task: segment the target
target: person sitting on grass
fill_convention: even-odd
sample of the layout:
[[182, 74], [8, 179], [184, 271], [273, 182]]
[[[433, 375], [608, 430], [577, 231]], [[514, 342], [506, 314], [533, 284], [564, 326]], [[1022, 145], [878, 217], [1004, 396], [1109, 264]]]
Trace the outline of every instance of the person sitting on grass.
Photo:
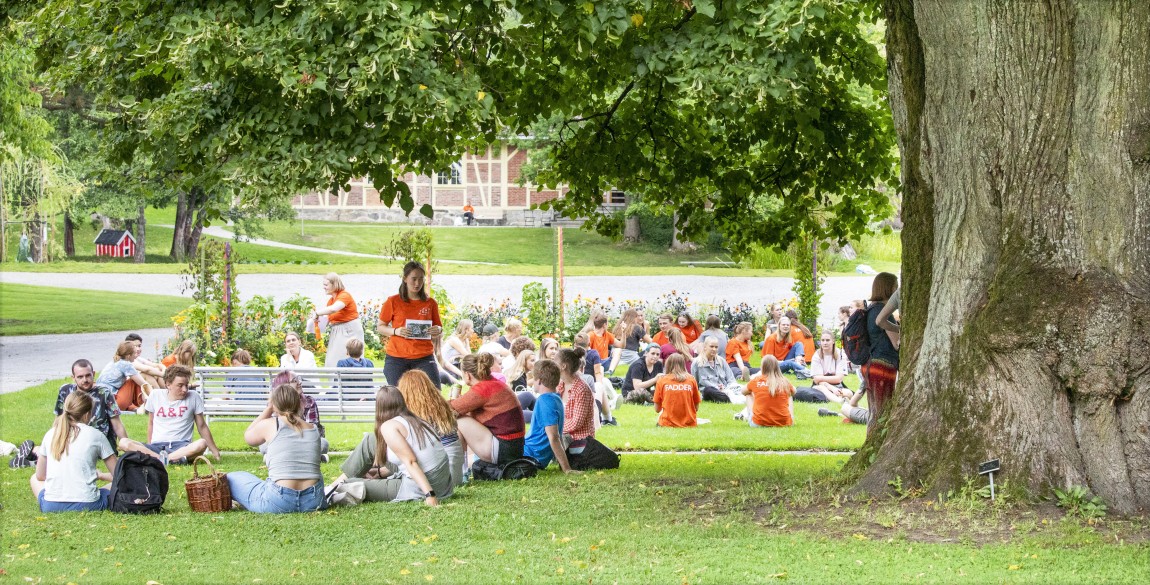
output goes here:
[[698, 383], [703, 399], [711, 402], [722, 403], [743, 402], [742, 393], [743, 389], [737, 382], [728, 365], [719, 356], [719, 340], [714, 337], [708, 336], [703, 338], [701, 355], [694, 360], [692, 371]]
[[461, 380], [463, 376], [462, 371], [458, 368], [460, 359], [464, 356], [471, 353], [470, 341], [474, 331], [473, 322], [469, 319], [460, 319], [452, 335], [443, 340], [440, 351], [444, 369], [454, 378]]
[[585, 333], [577, 333], [573, 340], [573, 345], [584, 352], [584, 366], [583, 373], [592, 379], [587, 384], [592, 390], [601, 415], [602, 424], [617, 425], [611, 411], [615, 408], [618, 396], [612, 383], [606, 379], [603, 362], [598, 351], [590, 348], [589, 343], [589, 335]]
[[719, 316], [714, 314], [709, 314], [705, 321], [705, 328], [701, 336], [701, 340], [711, 336], [719, 341], [718, 355], [725, 360], [726, 352], [726, 348], [729, 342], [729, 337], [725, 331], [721, 328], [721, 320]]
[[[819, 349], [814, 352], [811, 362], [812, 382], [812, 389], [822, 395], [825, 400], [810, 400], [814, 402], [820, 402], [831, 401], [840, 403], [845, 401], [851, 394], [845, 387], [843, 382], [848, 372], [847, 365], [849, 361], [844, 354], [836, 345], [834, 334], [830, 331], [825, 331], [820, 335]], [[796, 393], [795, 400], [804, 401]]]
[[702, 328], [698, 323], [688, 312], [684, 311], [678, 315], [675, 324], [675, 328], [682, 332], [686, 344], [692, 347], [693, 351], [697, 352], [696, 346], [696, 342], [700, 337], [702, 333]]
[[581, 454], [585, 449], [589, 439], [594, 438], [596, 406], [593, 392], [580, 374], [585, 353], [581, 347], [563, 348], [559, 350], [557, 362], [560, 372], [560, 382], [557, 389], [564, 405], [565, 413], [563, 433], [571, 437], [571, 441], [568, 447], [568, 454]]
[[792, 335], [797, 343], [803, 344], [803, 352], [804, 360], [809, 364], [810, 360], [817, 348], [815, 340], [811, 331], [799, 318], [797, 311], [790, 309], [785, 314], [790, 321]]
[[670, 313], [665, 313], [658, 316], [657, 323], [659, 330], [651, 337], [651, 342], [660, 346], [668, 344], [670, 340], [667, 333], [673, 329], [674, 318]]
[[[240, 373], [232, 373], [225, 378], [225, 385], [228, 389], [232, 390], [244, 400], [254, 400], [262, 398], [263, 393], [264, 378], [262, 374], [254, 373], [250, 374]], [[251, 367], [252, 359], [250, 352], [241, 348], [234, 351], [230, 360], [230, 366], [241, 368]]]
[[448, 457], [453, 487], [463, 482], [464, 448], [459, 435], [456, 416], [449, 402], [445, 399], [440, 391], [422, 371], [412, 370], [401, 376], [398, 388], [412, 414], [425, 421], [435, 430]]
[[[43, 437], [41, 453], [36, 462], [36, 470], [29, 480], [31, 491], [38, 498], [40, 512], [96, 511], [107, 510], [110, 505], [110, 491], [97, 486], [97, 480], [110, 482], [117, 462], [115, 451], [100, 432], [88, 425], [96, 405], [96, 399], [87, 392], [72, 392], [65, 400], [62, 413], [56, 417], [52, 427]], [[103, 460], [107, 473], [97, 471], [96, 463]]]
[[[695, 356], [694, 351], [686, 344], [684, 336], [678, 329], [673, 328], [667, 332], [668, 342], [660, 346], [661, 351], [661, 355], [664, 361], [670, 356], [677, 353], [683, 357], [689, 374], [692, 362]], [[663, 369], [666, 371], [666, 364]]]
[[[300, 376], [289, 370], [285, 370], [278, 373], [272, 380], [271, 387], [275, 388], [281, 385], [290, 385], [295, 388], [300, 395], [300, 401], [301, 409], [298, 414], [304, 421], [315, 426], [318, 430], [321, 438], [321, 452], [324, 462], [328, 461], [329, 442], [326, 438], [326, 430], [320, 419], [318, 404], [314, 397], [306, 394], [303, 387], [303, 381]], [[266, 453], [266, 445], [260, 449], [260, 453]]]
[[[865, 390], [861, 389], [854, 393], [851, 398], [842, 405], [840, 411], [844, 423], [849, 423], [867, 425], [870, 419], [870, 414], [868, 408], [863, 408], [857, 405], [865, 395]], [[821, 407], [818, 411], [819, 416], [836, 416], [835, 412]]]
[[537, 359], [534, 351], [530, 350], [521, 351], [510, 369], [504, 370], [509, 380], [509, 384], [513, 389], [521, 406], [526, 424], [532, 424], [532, 415], [537, 396], [534, 391], [535, 383], [533, 376], [533, 369]]
[[608, 376], [613, 375], [615, 369], [618, 365], [624, 340], [622, 338], [618, 338], [607, 329], [608, 319], [605, 314], [599, 314], [593, 321], [593, 329], [588, 333], [589, 347], [597, 352], [605, 365], [604, 370]]
[[[767, 355], [763, 360], [760, 373], [751, 379], [743, 393], [753, 398], [747, 406], [752, 410], [749, 422], [751, 427], [764, 427], [791, 426], [793, 422], [793, 404], [791, 398], [796, 391], [789, 381], [784, 378], [777, 360], [771, 355]], [[784, 322], [780, 322], [780, 329], [782, 329]]]
[[342, 475], [334, 482], [336, 497], [332, 500], [339, 502], [339, 493], [353, 493], [359, 499], [375, 502], [423, 501], [427, 506], [438, 506], [440, 500], [451, 496], [454, 488], [449, 458], [433, 427], [426, 421], [413, 414], [406, 403], [403, 395], [397, 387], [385, 385], [378, 390], [376, 400], [375, 432], [365, 436], [341, 467]]
[[72, 373], [73, 383], [60, 386], [54, 410], [56, 417], [64, 413], [66, 400], [70, 395], [78, 392], [90, 395], [95, 401], [90, 420], [85, 423], [100, 432], [114, 450], [118, 447], [126, 450], [123, 445], [133, 443], [138, 447], [143, 447], [140, 443], [128, 439], [126, 430], [120, 419], [120, 411], [114, 395], [107, 387], [96, 385], [94, 381], [94, 368], [88, 359], [79, 359], [72, 364]]
[[530, 369], [512, 372], [515, 368], [516, 363], [524, 351], [529, 351], [534, 352], [537, 346], [533, 340], [524, 336], [515, 339], [510, 348], [510, 354], [502, 359], [500, 363], [500, 370], [504, 373], [507, 378], [508, 384], [513, 390], [518, 391], [519, 382], [520, 378], [524, 378]]
[[96, 385], [107, 387], [115, 395], [118, 407], [122, 412], [137, 413], [142, 413], [142, 408], [153, 388], [132, 365], [140, 350], [134, 341], [123, 341], [118, 345], [112, 361], [104, 367], [96, 381]]
[[482, 342], [476, 353], [488, 353], [500, 360], [510, 354], [509, 348], [502, 345], [497, 339], [499, 332], [498, 326], [493, 323], [487, 323], [481, 330]]
[[538, 395], [535, 406], [535, 413], [530, 432], [524, 440], [524, 456], [532, 458], [540, 469], [545, 469], [554, 458], [563, 473], [579, 473], [571, 468], [563, 442], [562, 429], [565, 423], [564, 407], [561, 399], [555, 391], [559, 384], [561, 376], [559, 365], [549, 360], [539, 360], [533, 368], [534, 389]]
[[641, 361], [639, 350], [644, 342], [650, 342], [642, 309], [628, 308], [622, 315], [613, 332], [614, 337], [622, 341], [623, 345], [619, 355], [619, 363], [629, 367], [635, 363]]
[[162, 378], [165, 367], [162, 363], [156, 363], [142, 356], [142, 338], [139, 334], [131, 333], [125, 337], [125, 341], [129, 341], [134, 342], [140, 351], [132, 363], [133, 366], [153, 388], [163, 388], [163, 383]]
[[[147, 443], [143, 445], [147, 450], [140, 449], [138, 444], [120, 442], [125, 451], [137, 451], [149, 454], [158, 454], [166, 463], [185, 464], [209, 449], [218, 462], [220, 454], [204, 416], [205, 404], [200, 394], [189, 386], [193, 373], [184, 366], [177, 364], [167, 368], [164, 375], [167, 389], [154, 391], [144, 408], [149, 415], [147, 430]], [[193, 422], [201, 438], [192, 442]]]
[[492, 372], [496, 359], [490, 352], [465, 355], [461, 362], [465, 383], [470, 387], [466, 393], [450, 402], [452, 408], [458, 416], [458, 429], [467, 446], [479, 459], [501, 466], [522, 456], [525, 425], [519, 401], [505, 383], [495, 379]]
[[495, 341], [510, 352], [513, 342], [522, 336], [523, 325], [521, 321], [515, 318], [509, 318], [504, 325], [504, 334]]
[[753, 327], [752, 323], [744, 321], [736, 325], [734, 329], [734, 336], [728, 342], [725, 354], [725, 358], [730, 369], [735, 376], [744, 380], [749, 380], [751, 376], [758, 373], [759, 369], [750, 366], [751, 349], [750, 343]]
[[161, 363], [166, 367], [178, 364], [183, 366], [194, 372], [194, 369], [197, 357], [197, 348], [195, 344], [192, 340], [183, 340], [171, 354], [163, 358]]
[[262, 448], [266, 453], [265, 460], [269, 475], [265, 481], [246, 471], [232, 471], [226, 475], [233, 499], [243, 508], [256, 513], [284, 513], [317, 511], [326, 508], [323, 478], [321, 470], [320, 436], [318, 427], [299, 418], [300, 394], [292, 384], [280, 384], [272, 390], [267, 408], [245, 429], [244, 439], [249, 445]]
[[798, 379], [809, 379], [811, 375], [805, 364], [804, 357], [804, 346], [792, 333], [792, 327], [789, 317], [780, 317], [777, 330], [766, 338], [761, 354], [764, 358], [769, 355], [775, 357], [779, 364], [781, 371], [794, 373]]
[[299, 334], [293, 331], [289, 331], [285, 333], [285, 353], [280, 357], [279, 368], [290, 370], [298, 368], [304, 369], [318, 367], [315, 359], [314, 353], [304, 348]]
[[693, 427], [698, 425], [697, 413], [702, 397], [695, 379], [687, 372], [686, 361], [681, 354], [677, 353], [668, 357], [665, 362], [665, 374], [656, 382], [653, 400], [658, 417], [657, 425], [664, 427]]
[[631, 365], [625, 377], [622, 390], [626, 402], [636, 404], [645, 404], [653, 401], [653, 389], [659, 377], [663, 376], [663, 364], [659, 346], [652, 344], [647, 347], [643, 355], [643, 359]]

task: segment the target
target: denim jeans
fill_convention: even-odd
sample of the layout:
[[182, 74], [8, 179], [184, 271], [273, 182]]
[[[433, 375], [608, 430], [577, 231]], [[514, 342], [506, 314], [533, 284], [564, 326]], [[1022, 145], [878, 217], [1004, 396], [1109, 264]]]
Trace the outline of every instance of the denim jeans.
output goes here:
[[264, 480], [246, 471], [228, 472], [227, 478], [233, 499], [250, 511], [258, 513], [277, 513], [310, 512], [327, 508], [324, 496], [324, 485], [322, 480], [310, 487], [299, 491], [281, 486], [270, 480]]
[[401, 376], [408, 371], [418, 369], [423, 371], [433, 382], [440, 381], [440, 376], [438, 367], [434, 355], [429, 355], [425, 357], [412, 359], [403, 358], [387, 355], [383, 367], [385, 377], [389, 385], [397, 385]]
[[799, 363], [798, 358], [804, 357], [804, 349], [802, 343], [795, 343], [791, 348], [788, 353], [785, 360], [779, 363], [780, 369], [783, 373], [794, 372], [798, 379], [810, 379], [812, 375], [806, 366]]
[[85, 511], [101, 511], [108, 510], [110, 506], [110, 491], [105, 488], [99, 488], [99, 497], [94, 502], [57, 502], [45, 500], [45, 490], [41, 490], [38, 495], [38, 501], [41, 512], [46, 513], [62, 512]]

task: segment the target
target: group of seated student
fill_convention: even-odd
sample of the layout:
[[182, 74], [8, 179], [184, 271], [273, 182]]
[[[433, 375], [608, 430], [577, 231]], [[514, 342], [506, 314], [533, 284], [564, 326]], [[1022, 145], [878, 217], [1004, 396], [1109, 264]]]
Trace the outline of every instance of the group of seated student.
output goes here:
[[581, 350], [584, 364], [582, 374], [586, 383], [592, 390], [601, 418], [595, 419], [603, 424], [618, 425], [611, 412], [618, 406], [619, 396], [615, 390], [613, 384], [607, 377], [604, 364], [598, 351], [590, 348], [590, 340], [587, 333], [577, 333], [573, 340], [574, 348]]

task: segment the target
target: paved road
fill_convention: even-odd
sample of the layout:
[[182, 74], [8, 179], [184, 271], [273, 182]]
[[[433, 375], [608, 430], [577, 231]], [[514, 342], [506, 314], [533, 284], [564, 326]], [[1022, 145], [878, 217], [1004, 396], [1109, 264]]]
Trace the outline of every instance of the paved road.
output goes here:
[[[792, 279], [775, 277], [719, 277], [700, 275], [617, 277], [568, 277], [565, 284], [565, 299], [570, 300], [577, 296], [634, 300], [651, 302], [672, 289], [688, 296], [690, 302], [715, 303], [724, 300], [761, 306], [791, 296]], [[68, 367], [76, 357], [88, 357], [99, 369], [108, 361], [116, 344], [126, 332], [60, 336], [54, 335], [0, 339], [0, 392], [9, 392], [68, 374]], [[0, 274], [1, 282], [99, 290], [122, 291], [124, 282], [132, 282], [137, 292], [189, 296], [180, 290], [181, 278], [177, 275], [33, 273], [8, 272]], [[512, 276], [438, 275], [434, 281], [444, 287], [455, 303], [481, 303], [508, 298], [518, 301], [523, 286], [530, 282], [539, 282], [550, 288], [550, 278]], [[237, 280], [241, 300], [262, 294], [283, 300], [297, 293], [305, 294], [317, 302], [324, 302], [320, 275], [242, 274]], [[868, 297], [873, 276], [849, 276], [828, 278], [820, 310], [820, 323], [833, 323], [837, 308], [854, 299]], [[342, 276], [348, 290], [358, 299], [382, 299], [396, 292], [400, 276], [351, 274]], [[151, 350], [155, 339], [165, 340], [171, 331], [154, 330], [143, 333], [146, 351]]]
[[[111, 359], [116, 347], [130, 331], [82, 334], [19, 336], [0, 336], [0, 371], [0, 394], [17, 391], [49, 380], [70, 376], [70, 365], [78, 358], [88, 358], [97, 369], [103, 368]], [[144, 355], [154, 357], [156, 344], [163, 346], [174, 333], [169, 329], [149, 329], [134, 331], [144, 337]]]

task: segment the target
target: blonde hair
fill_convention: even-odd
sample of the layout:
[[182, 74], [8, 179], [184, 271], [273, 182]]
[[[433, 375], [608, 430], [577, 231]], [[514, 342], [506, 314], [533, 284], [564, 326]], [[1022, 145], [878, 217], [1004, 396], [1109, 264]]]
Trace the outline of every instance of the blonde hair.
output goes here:
[[527, 367], [527, 361], [536, 356], [533, 350], [528, 349], [520, 352], [516, 357], [513, 366], [507, 371], [504, 374], [509, 383], [514, 381], [525, 374], [527, 374], [527, 383], [528, 387], [532, 387], [534, 382], [534, 375], [532, 369]]
[[635, 308], [628, 308], [623, 313], [612, 332], [615, 337], [624, 339], [631, 335], [633, 331], [639, 325], [638, 312]]
[[190, 368], [194, 368], [197, 354], [197, 348], [195, 344], [192, 340], [183, 340], [172, 354], [176, 357], [176, 363]]
[[470, 330], [474, 333], [474, 322], [470, 319], [461, 319], [456, 325], [454, 331], [454, 335], [462, 339], [462, 335], [465, 331]]
[[357, 338], [352, 338], [347, 341], [345, 348], [350, 358], [355, 358], [357, 359], [362, 357], [364, 352], [364, 342]]
[[252, 360], [251, 354], [246, 350], [241, 348], [236, 350], [231, 357], [231, 361], [232, 365], [239, 363], [241, 364], [250, 365]]
[[[777, 328], [774, 334], [778, 342], [782, 342], [791, 343], [793, 340], [793, 334], [794, 328], [793, 321], [788, 317], [784, 316], [779, 319]], [[782, 319], [786, 319], [791, 327], [787, 332], [785, 337], [785, 339], [782, 332], [781, 323]]]
[[691, 376], [687, 371], [686, 360], [682, 354], [674, 353], [667, 357], [664, 367], [665, 372], [668, 376], [672, 377], [678, 381], [684, 381]]
[[285, 383], [277, 386], [272, 390], [269, 401], [275, 411], [285, 423], [299, 434], [303, 432], [304, 421], [301, 417], [302, 403], [300, 390], [295, 384]]
[[783, 377], [777, 358], [769, 354], [763, 358], [759, 375], [767, 380], [768, 384], [768, 392], [773, 398], [779, 390], [785, 390], [789, 396], [793, 394], [793, 388], [788, 380]]
[[346, 289], [340, 277], [337, 273], [333, 272], [329, 272], [323, 278], [332, 284], [332, 289], [333, 293], [337, 293]]
[[737, 336], [743, 333], [748, 333], [753, 329], [753, 325], [749, 322], [744, 321], [737, 324], [734, 328], [733, 332], [735, 336]]
[[397, 387], [411, 413], [430, 424], [439, 435], [448, 435], [457, 432], [456, 416], [449, 403], [445, 400], [437, 387], [427, 375], [422, 370], [410, 370], [401, 376]]
[[61, 460], [68, 450], [69, 445], [78, 437], [80, 430], [78, 426], [94, 410], [95, 404], [95, 398], [87, 392], [75, 390], [65, 399], [62, 414], [58, 415], [53, 424], [53, 437], [50, 447], [51, 454], [57, 460]]

